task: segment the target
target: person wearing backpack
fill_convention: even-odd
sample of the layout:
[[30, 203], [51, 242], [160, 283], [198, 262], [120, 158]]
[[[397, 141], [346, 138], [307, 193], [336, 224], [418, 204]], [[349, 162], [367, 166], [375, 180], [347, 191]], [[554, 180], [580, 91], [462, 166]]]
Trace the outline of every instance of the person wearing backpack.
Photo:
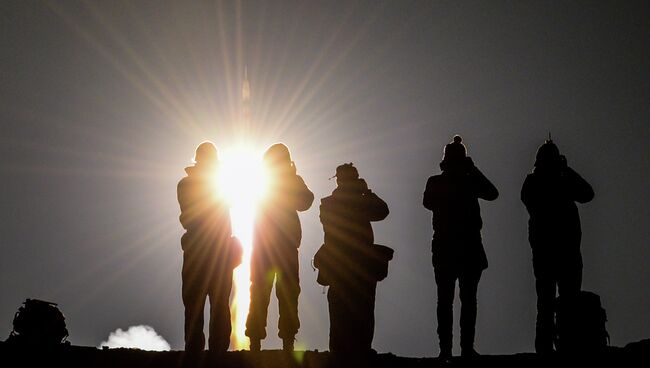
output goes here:
[[498, 190], [481, 172], [467, 155], [460, 136], [456, 135], [451, 143], [445, 146], [443, 159], [440, 164], [441, 174], [432, 176], [428, 179], [423, 198], [423, 206], [432, 211], [433, 238], [432, 243], [432, 260], [438, 293], [437, 310], [438, 326], [437, 330], [440, 346], [440, 359], [446, 359], [452, 357], [452, 340], [453, 304], [456, 280], [459, 284], [461, 305], [460, 327], [461, 331], [461, 355], [467, 357], [479, 355], [474, 348], [475, 328], [477, 309], [477, 291], [482, 272], [487, 268], [488, 264], [481, 236], [482, 221], [478, 199], [493, 201], [498, 197]]
[[360, 178], [357, 170], [351, 163], [338, 166], [335, 174], [337, 186], [331, 195], [322, 199], [320, 207], [320, 218], [324, 231], [324, 244], [315, 257], [314, 263], [325, 276], [318, 281], [329, 286], [327, 296], [329, 308], [330, 324], [329, 348], [331, 352], [364, 354], [371, 351], [375, 325], [374, 313], [377, 282], [384, 278], [387, 273], [388, 262], [393, 255], [390, 248], [374, 244], [374, 237], [371, 222], [384, 220], [390, 214], [387, 204], [369, 189], [365, 180]]
[[582, 283], [582, 261], [580, 249], [581, 235], [580, 217], [576, 203], [587, 203], [593, 199], [594, 192], [590, 184], [568, 165], [565, 157], [561, 155], [557, 146], [549, 138], [537, 151], [533, 172], [527, 175], [521, 190], [521, 199], [530, 215], [528, 225], [530, 246], [532, 250], [534, 275], [536, 279], [537, 305], [537, 314], [535, 348], [538, 353], [546, 354], [553, 351], [553, 343], [556, 335], [555, 322], [555, 298], [557, 290], [565, 306], [577, 305]]
[[215, 193], [214, 183], [219, 163], [217, 150], [211, 142], [205, 141], [196, 148], [193, 165], [185, 169], [187, 176], [181, 179], [177, 187], [177, 196], [181, 212], [179, 220], [186, 231], [180, 240], [183, 251], [182, 280], [182, 298], [185, 309], [185, 350], [192, 352], [202, 351], [205, 347], [205, 339], [203, 331], [205, 301], [209, 297], [210, 307], [209, 340], [209, 351], [224, 352], [229, 348], [231, 328], [229, 301], [232, 285], [232, 271], [241, 261], [239, 251], [233, 241], [229, 209], [224, 200]]
[[287, 146], [280, 142], [269, 147], [264, 154], [264, 163], [268, 169], [270, 186], [267, 194], [256, 215], [251, 262], [251, 297], [245, 333], [250, 339], [250, 350], [256, 352], [261, 351], [261, 340], [266, 337], [266, 325], [271, 293], [274, 282], [279, 306], [278, 336], [283, 340], [283, 350], [287, 352], [293, 351], [295, 338], [300, 325], [298, 313], [298, 299], [300, 294], [298, 249], [300, 245], [302, 234], [298, 211], [305, 211], [311, 207], [314, 197], [301, 176], [297, 175], [296, 168]]

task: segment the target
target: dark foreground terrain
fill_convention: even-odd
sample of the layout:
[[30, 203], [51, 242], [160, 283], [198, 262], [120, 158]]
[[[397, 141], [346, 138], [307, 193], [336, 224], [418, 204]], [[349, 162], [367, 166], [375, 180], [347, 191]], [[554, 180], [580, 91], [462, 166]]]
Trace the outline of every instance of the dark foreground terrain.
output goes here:
[[510, 355], [492, 355], [469, 359], [456, 357], [448, 361], [442, 361], [436, 358], [417, 358], [399, 357], [389, 353], [363, 357], [345, 356], [336, 356], [328, 352], [306, 351], [288, 355], [280, 351], [265, 351], [255, 354], [245, 351], [229, 352], [219, 356], [206, 352], [193, 356], [180, 351], [160, 352], [152, 352], [135, 349], [97, 349], [92, 347], [64, 346], [54, 349], [22, 349], [0, 341], [0, 367], [135, 367], [139, 368], [156, 367], [224, 367], [241, 368], [310, 367], [314, 368], [327, 367], [475, 367], [483, 366], [514, 367], [555, 367], [568, 364], [576, 364], [580, 366], [604, 366], [613, 367], [650, 366], [650, 339], [626, 345], [624, 348], [612, 347], [603, 352], [596, 354], [556, 355], [545, 357], [530, 353]]

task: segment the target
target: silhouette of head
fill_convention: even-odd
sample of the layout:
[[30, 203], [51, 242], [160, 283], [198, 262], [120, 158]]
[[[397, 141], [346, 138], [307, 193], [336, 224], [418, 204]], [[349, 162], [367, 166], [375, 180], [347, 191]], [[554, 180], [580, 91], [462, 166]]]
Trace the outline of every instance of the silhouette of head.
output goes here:
[[452, 142], [448, 143], [444, 148], [443, 155], [443, 159], [440, 165], [443, 170], [446, 170], [453, 167], [457, 166], [461, 166], [465, 161], [467, 155], [467, 151], [465, 146], [462, 142], [462, 137], [456, 134], [453, 138]]
[[359, 178], [358, 170], [354, 167], [352, 163], [348, 163], [340, 165], [336, 168], [336, 174], [335, 176], [337, 180], [337, 185], [344, 185], [353, 182], [357, 181]]
[[215, 166], [218, 162], [218, 155], [217, 150], [213, 143], [209, 141], [206, 141], [199, 144], [196, 149], [195, 154], [193, 161], [198, 166]]
[[337, 179], [337, 189], [341, 190], [345, 192], [358, 194], [362, 194], [368, 191], [368, 186], [365, 180], [359, 177], [359, 173], [352, 163], [347, 163], [341, 165], [337, 167], [335, 176]]
[[285, 144], [281, 143], [277, 143], [272, 145], [268, 148], [264, 154], [263, 158], [265, 163], [270, 169], [275, 171], [284, 169], [290, 167], [292, 163], [291, 158], [290, 152], [288, 148]]
[[560, 153], [558, 148], [550, 139], [545, 141], [545, 143], [539, 147], [536, 156], [536, 160], [534, 166], [537, 168], [551, 168], [557, 166], [561, 159]]

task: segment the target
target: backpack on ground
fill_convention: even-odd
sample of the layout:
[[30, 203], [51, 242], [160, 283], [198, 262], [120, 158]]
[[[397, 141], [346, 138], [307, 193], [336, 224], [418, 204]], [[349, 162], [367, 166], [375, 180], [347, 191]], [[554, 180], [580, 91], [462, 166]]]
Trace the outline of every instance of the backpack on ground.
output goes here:
[[555, 345], [558, 352], [565, 352], [569, 353], [578, 352], [592, 352], [604, 349], [609, 345], [609, 335], [606, 329], [606, 323], [607, 319], [606, 312], [601, 303], [600, 297], [596, 293], [585, 291], [581, 291], [573, 301], [566, 297], [557, 299], [556, 312], [556, 338]]
[[65, 317], [55, 303], [34, 299], [27, 299], [16, 313], [13, 320], [13, 328], [7, 341], [9, 343], [13, 343], [25, 346], [54, 346], [66, 343], [68, 332], [65, 322]]

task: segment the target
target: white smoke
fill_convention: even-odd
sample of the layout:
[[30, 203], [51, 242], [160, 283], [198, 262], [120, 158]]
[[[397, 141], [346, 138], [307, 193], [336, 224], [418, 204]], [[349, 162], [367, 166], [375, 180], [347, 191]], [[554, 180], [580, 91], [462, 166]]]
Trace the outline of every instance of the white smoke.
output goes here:
[[110, 334], [107, 340], [101, 343], [100, 347], [106, 346], [109, 348], [135, 348], [152, 351], [170, 351], [170, 344], [151, 327], [146, 325], [139, 325], [137, 326], [131, 326], [125, 331], [119, 328]]

